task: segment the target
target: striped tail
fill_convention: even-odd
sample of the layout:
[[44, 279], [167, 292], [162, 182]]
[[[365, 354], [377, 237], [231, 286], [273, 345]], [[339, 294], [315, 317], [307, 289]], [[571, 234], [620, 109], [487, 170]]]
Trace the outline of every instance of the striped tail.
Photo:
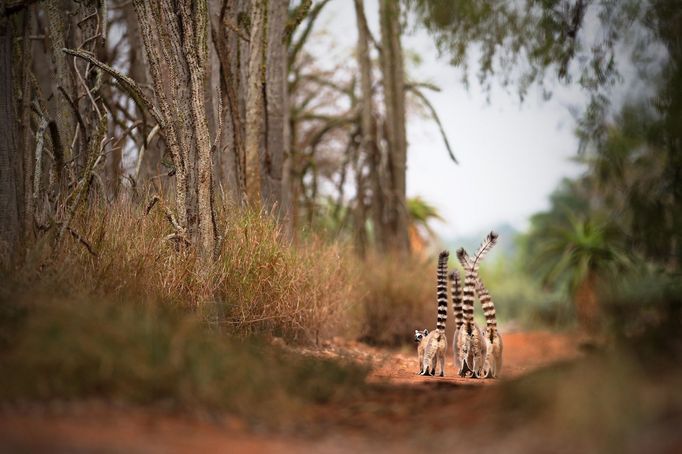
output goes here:
[[460, 263], [464, 269], [466, 271], [470, 269], [471, 265], [471, 261], [468, 254], [465, 249], [462, 247], [457, 250], [457, 257]]
[[[463, 321], [467, 328], [467, 332], [470, 334], [473, 328], [474, 314], [474, 303], [475, 287], [476, 273], [469, 267], [465, 267], [466, 271], [464, 280], [464, 284], [462, 294], [462, 305]], [[468, 263], [468, 255], [464, 249], [465, 248], [459, 248], [457, 252], [458, 258], [461, 264]]]
[[464, 318], [462, 310], [462, 292], [461, 279], [458, 272], [454, 269], [449, 275], [451, 282], [452, 306], [456, 324], [456, 329], [460, 328], [464, 322]]
[[486, 320], [486, 332], [490, 335], [495, 332], [497, 328], [496, 313], [494, 304], [491, 295], [483, 284], [481, 279], [479, 277], [476, 282], [476, 290], [484, 312]]
[[[469, 260], [470, 263], [469, 267], [464, 267], [467, 269], [476, 272], [478, 271], [478, 267], [487, 254], [493, 247], [496, 243], [499, 235], [493, 231], [491, 231], [484, 240], [477, 251], [472, 262]], [[463, 258], [460, 258], [460, 262], [462, 262]], [[468, 256], [466, 258], [468, 261]], [[459, 252], [458, 257], [459, 259]]]
[[448, 310], [447, 303], [447, 272], [449, 255], [449, 251], [442, 251], [439, 255], [437, 273], [437, 299], [438, 307], [436, 328], [440, 334], [444, 334], [445, 330]]

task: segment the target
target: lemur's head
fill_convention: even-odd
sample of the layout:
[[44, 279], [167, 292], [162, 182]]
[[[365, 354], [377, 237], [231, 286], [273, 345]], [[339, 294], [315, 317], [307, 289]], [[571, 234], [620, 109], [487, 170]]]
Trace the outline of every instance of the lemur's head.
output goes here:
[[428, 329], [424, 329], [423, 331], [415, 330], [415, 335], [414, 339], [415, 343], [419, 343], [424, 338], [428, 335]]

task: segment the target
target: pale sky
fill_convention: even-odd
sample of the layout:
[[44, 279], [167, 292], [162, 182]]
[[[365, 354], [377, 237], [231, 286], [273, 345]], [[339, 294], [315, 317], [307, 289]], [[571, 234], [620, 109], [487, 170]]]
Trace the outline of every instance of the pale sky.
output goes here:
[[[445, 219], [444, 223], [436, 222], [432, 225], [438, 234], [446, 238], [480, 232], [507, 222], [519, 229], [525, 228], [530, 215], [549, 206], [548, 197], [563, 177], [579, 176], [583, 168], [571, 161], [577, 149], [577, 141], [573, 133], [575, 124], [568, 107], [580, 105], [585, 101], [579, 90], [558, 87], [550, 101], [542, 101], [539, 90], [531, 90], [522, 105], [513, 87], [508, 94], [496, 84], [487, 103], [487, 95], [472, 75], [468, 91], [461, 82], [461, 70], [448, 65], [447, 58], [438, 59], [433, 40], [424, 32], [404, 36], [402, 43], [406, 53], [415, 51], [423, 61], [418, 67], [408, 66], [408, 74], [414, 80], [431, 82], [441, 87], [441, 93], [425, 92], [440, 115], [454, 152], [460, 163], [456, 166], [449, 158], [435, 123], [414, 115], [408, 117], [408, 154], [407, 187], [408, 196], [418, 195], [437, 207]], [[327, 31], [328, 36], [315, 37], [315, 52], [322, 61], [352, 61], [357, 34], [352, 0], [335, 0], [325, 7], [315, 29]], [[370, 26], [378, 39], [378, 9], [376, 0], [365, 0], [365, 6]], [[331, 42], [336, 43], [336, 49], [330, 52]]]

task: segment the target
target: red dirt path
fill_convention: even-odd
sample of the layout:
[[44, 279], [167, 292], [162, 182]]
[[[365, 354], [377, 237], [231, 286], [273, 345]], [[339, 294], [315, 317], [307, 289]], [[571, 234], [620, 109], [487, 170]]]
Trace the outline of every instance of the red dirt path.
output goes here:
[[315, 427], [308, 432], [287, 434], [258, 433], [233, 417], [203, 417], [199, 415], [171, 415], [158, 409], [117, 407], [100, 402], [41, 406], [22, 411], [15, 409], [0, 412], [0, 452], [262, 452], [285, 453], [315, 452], [326, 453], [349, 452], [406, 452], [421, 448], [450, 446], [473, 447], [478, 451], [494, 451], [503, 445], [506, 452], [528, 452], [544, 449], [546, 445], [533, 446], [531, 434], [524, 434], [523, 424], [511, 436], [502, 428], [490, 426], [487, 410], [496, 398], [495, 384], [518, 377], [543, 366], [577, 357], [579, 353], [570, 335], [545, 332], [514, 332], [505, 335], [504, 366], [501, 380], [478, 380], [455, 377], [450, 356], [446, 363], [446, 378], [418, 377], [415, 351], [395, 352], [373, 348], [357, 343], [338, 340], [306, 353], [324, 356], [342, 356], [373, 365], [369, 381], [376, 386], [369, 396], [343, 407], [323, 406], [315, 416]]

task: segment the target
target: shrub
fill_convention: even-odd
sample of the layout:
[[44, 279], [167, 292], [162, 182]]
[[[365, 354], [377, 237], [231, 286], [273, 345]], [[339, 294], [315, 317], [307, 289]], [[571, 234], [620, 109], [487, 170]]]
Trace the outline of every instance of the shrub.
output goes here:
[[436, 317], [436, 296], [435, 283], [436, 260], [432, 259], [425, 261], [416, 257], [389, 256], [384, 257], [372, 256], [358, 264], [360, 297], [359, 303], [354, 312], [358, 325], [360, 339], [371, 344], [395, 346], [412, 341], [415, 329], [434, 328]]

